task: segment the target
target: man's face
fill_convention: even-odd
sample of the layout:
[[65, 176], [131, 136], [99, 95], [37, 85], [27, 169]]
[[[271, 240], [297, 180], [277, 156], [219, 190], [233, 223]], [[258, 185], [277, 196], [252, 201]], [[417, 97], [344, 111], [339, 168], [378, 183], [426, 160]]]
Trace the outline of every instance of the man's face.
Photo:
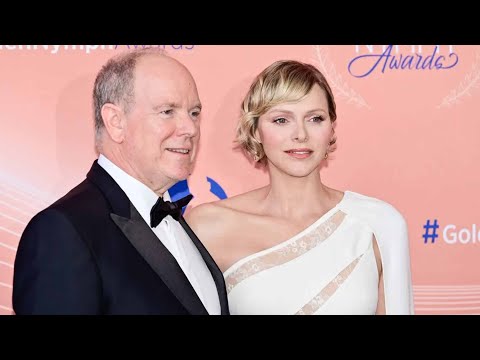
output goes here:
[[200, 133], [199, 125], [201, 105], [194, 80], [189, 72], [181, 65], [171, 58], [160, 56], [145, 56], [138, 61], [135, 71], [134, 92], [134, 103], [130, 105], [130, 109], [126, 116], [125, 138], [122, 144], [122, 154], [134, 172], [134, 176], [155, 191], [187, 178], [190, 174], [194, 164]]

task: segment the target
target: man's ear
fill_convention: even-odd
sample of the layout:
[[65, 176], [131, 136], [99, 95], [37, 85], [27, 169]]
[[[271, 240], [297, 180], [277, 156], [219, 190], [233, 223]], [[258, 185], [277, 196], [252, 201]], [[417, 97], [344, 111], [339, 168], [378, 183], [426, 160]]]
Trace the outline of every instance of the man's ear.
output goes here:
[[121, 108], [111, 103], [107, 103], [102, 106], [101, 113], [105, 128], [110, 138], [115, 142], [119, 144], [123, 142], [125, 137], [126, 121], [123, 111]]

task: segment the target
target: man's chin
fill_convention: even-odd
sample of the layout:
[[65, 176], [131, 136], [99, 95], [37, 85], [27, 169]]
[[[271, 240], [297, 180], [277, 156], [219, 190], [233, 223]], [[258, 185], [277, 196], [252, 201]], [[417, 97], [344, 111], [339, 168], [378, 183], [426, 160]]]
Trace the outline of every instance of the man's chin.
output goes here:
[[173, 181], [178, 182], [184, 180], [185, 180], [189, 177], [190, 173], [190, 171], [184, 171], [186, 172], [182, 172], [172, 173], [171, 176], [169, 176]]

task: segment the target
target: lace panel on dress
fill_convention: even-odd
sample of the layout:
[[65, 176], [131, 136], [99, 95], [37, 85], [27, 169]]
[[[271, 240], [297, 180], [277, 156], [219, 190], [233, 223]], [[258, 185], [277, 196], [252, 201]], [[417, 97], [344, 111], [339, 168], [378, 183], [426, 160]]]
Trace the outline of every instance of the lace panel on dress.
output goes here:
[[310, 301], [301, 308], [295, 315], [311, 315], [315, 313], [327, 300], [331, 298], [349, 276], [355, 268], [359, 261], [363, 255], [362, 254], [341, 271], [332, 281], [328, 284]]
[[284, 264], [304, 254], [314, 248], [325, 240], [337, 229], [344, 219], [346, 215], [343, 211], [338, 211], [312, 231], [307, 234], [276, 250], [250, 260], [243, 264], [229, 275], [226, 278], [227, 294], [239, 283], [249, 277], [267, 269]]

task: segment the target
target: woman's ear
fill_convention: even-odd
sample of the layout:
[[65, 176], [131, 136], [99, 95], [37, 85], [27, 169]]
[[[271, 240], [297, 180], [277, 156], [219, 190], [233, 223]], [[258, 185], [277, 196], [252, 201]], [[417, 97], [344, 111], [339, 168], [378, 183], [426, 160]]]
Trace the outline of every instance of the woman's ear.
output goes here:
[[257, 142], [261, 144], [262, 144], [262, 141], [258, 127], [257, 128], [254, 133], [254, 137]]

